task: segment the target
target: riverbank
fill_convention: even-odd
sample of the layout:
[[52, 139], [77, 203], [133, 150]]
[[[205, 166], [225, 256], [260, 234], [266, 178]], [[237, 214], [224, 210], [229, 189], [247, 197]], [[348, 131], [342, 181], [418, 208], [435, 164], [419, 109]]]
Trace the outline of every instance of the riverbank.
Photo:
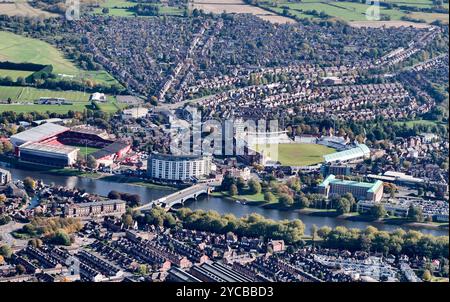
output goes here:
[[404, 226], [415, 228], [424, 228], [438, 230], [449, 230], [449, 223], [425, 222], [413, 222], [404, 217], [398, 217], [392, 216], [380, 219], [375, 219], [369, 216], [363, 215], [357, 212], [353, 212], [340, 215], [333, 209], [300, 208], [293, 206], [286, 207], [277, 201], [273, 202], [268, 202], [264, 200], [264, 194], [260, 193], [251, 195], [239, 195], [231, 196], [225, 192], [213, 192], [210, 196], [218, 197], [234, 201], [246, 206], [255, 207], [259, 207], [265, 209], [271, 209], [283, 211], [288, 211], [305, 215], [319, 217], [328, 217], [347, 221], [364, 222], [382, 224]]
[[137, 177], [126, 176], [120, 175], [113, 175], [104, 173], [80, 171], [80, 170], [68, 168], [53, 168], [37, 164], [26, 163], [22, 163], [14, 159], [13, 159], [4, 156], [0, 157], [0, 162], [11, 165], [20, 169], [26, 169], [32, 171], [55, 176], [74, 177], [79, 177], [116, 183], [126, 183], [126, 184], [144, 187], [151, 189], [171, 189], [174, 191], [179, 189], [179, 187], [168, 185], [157, 184], [149, 182]]

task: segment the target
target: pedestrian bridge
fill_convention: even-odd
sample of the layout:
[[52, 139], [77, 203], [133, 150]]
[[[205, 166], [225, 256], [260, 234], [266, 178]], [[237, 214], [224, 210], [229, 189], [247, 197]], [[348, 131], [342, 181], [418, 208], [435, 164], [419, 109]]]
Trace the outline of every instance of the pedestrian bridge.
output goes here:
[[149, 203], [136, 208], [136, 210], [145, 211], [150, 209], [155, 206], [159, 206], [168, 210], [177, 204], [184, 204], [184, 202], [190, 199], [197, 199], [197, 197], [203, 194], [210, 195], [212, 188], [211, 184], [203, 183], [201, 184], [197, 184], [177, 192], [168, 195], [152, 201]]

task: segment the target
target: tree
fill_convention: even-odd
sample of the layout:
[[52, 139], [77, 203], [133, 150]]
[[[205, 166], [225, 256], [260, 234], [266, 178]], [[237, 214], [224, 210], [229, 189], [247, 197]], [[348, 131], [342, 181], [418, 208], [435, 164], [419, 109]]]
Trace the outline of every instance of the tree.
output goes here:
[[293, 177], [289, 179], [287, 183], [288, 187], [297, 192], [301, 189], [301, 184], [299, 178], [295, 177]]
[[257, 194], [261, 193], [261, 184], [255, 179], [250, 179], [248, 183], [250, 193], [253, 194]]
[[340, 198], [337, 204], [336, 210], [339, 215], [341, 215], [345, 213], [349, 213], [350, 211], [350, 206], [351, 208], [350, 202], [348, 199], [344, 198]]
[[118, 192], [114, 190], [113, 190], [109, 192], [108, 197], [110, 199], [121, 199], [121, 194]]
[[28, 243], [28, 245], [32, 246], [36, 248], [38, 248], [42, 247], [43, 243], [41, 239], [37, 238], [35, 238], [31, 239]]
[[279, 199], [279, 201], [283, 206], [288, 207], [292, 205], [293, 205], [294, 201], [292, 197], [290, 195], [286, 194], [282, 193], [284, 194], [280, 194]]
[[17, 265], [16, 266], [16, 272], [20, 275], [24, 274], [26, 273], [26, 269], [23, 265], [19, 264]]
[[70, 237], [65, 230], [61, 229], [60, 229], [50, 238], [50, 242], [53, 244], [58, 245], [70, 246], [71, 245], [71, 241]]
[[408, 211], [408, 218], [413, 221], [416, 222], [422, 222], [423, 220], [423, 216], [422, 209], [419, 207], [417, 207], [412, 204], [411, 204]]
[[87, 158], [86, 163], [88, 168], [92, 169], [96, 169], [97, 167], [97, 161], [92, 155], [88, 155]]
[[122, 217], [122, 221], [126, 228], [127, 226], [128, 228], [132, 227], [134, 222], [133, 219], [132, 215], [128, 214], [126, 214]]
[[246, 184], [244, 179], [242, 177], [238, 177], [240, 178], [237, 178], [236, 182], [236, 186], [237, 186], [239, 192], [242, 192], [243, 188], [244, 190], [245, 184]]
[[298, 196], [297, 199], [298, 199], [297, 203], [299, 204], [300, 208], [305, 208], [309, 207], [311, 203], [309, 199], [305, 196]]
[[318, 235], [318, 228], [314, 223], [311, 227], [311, 235], [314, 248], [315, 246], [315, 242]]
[[328, 226], [323, 226], [325, 227], [321, 227], [317, 232], [318, 236], [322, 238], [324, 238], [328, 237], [328, 236], [332, 230], [332, 228]]
[[141, 264], [138, 268], [137, 272], [138, 272], [139, 275], [144, 276], [148, 274], [148, 269], [147, 265], [143, 264]]
[[432, 275], [430, 271], [431, 270], [425, 269], [427, 270], [424, 270], [422, 277], [423, 280], [429, 282], [432, 280]]
[[379, 219], [385, 217], [387, 213], [385, 209], [383, 204], [379, 203], [377, 204], [375, 204], [370, 210], [370, 216], [371, 216], [376, 219]]
[[233, 183], [230, 187], [229, 191], [229, 195], [232, 196], [234, 196], [238, 194], [238, 189], [236, 185], [234, 184]]
[[25, 179], [24, 177], [23, 183], [25, 187], [26, 190], [29, 191], [34, 191], [34, 190], [36, 186], [36, 184], [35, 180], [30, 177], [26, 177]]
[[109, 12], [109, 8], [106, 7], [102, 9], [102, 13], [104, 14], [108, 14]]
[[3, 152], [6, 153], [12, 153], [14, 149], [13, 145], [9, 142], [3, 142]]
[[6, 245], [2, 245], [1, 247], [0, 245], [0, 255], [7, 259], [11, 257], [12, 253], [12, 250], [10, 246]]
[[267, 202], [271, 203], [276, 201], [276, 199], [275, 195], [271, 192], [266, 192], [264, 195], [264, 200]]

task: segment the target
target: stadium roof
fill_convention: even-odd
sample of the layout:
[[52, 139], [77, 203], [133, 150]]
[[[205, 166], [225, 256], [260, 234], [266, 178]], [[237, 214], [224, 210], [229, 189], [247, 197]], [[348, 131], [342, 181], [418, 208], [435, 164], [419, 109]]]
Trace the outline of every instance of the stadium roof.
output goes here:
[[38, 126], [11, 136], [10, 140], [15, 146], [19, 146], [24, 143], [29, 142], [37, 142], [53, 136], [55, 136], [61, 133], [69, 130], [69, 128], [55, 124], [51, 123], [45, 123]]
[[94, 127], [82, 125], [78, 126], [75, 126], [70, 129], [73, 133], [74, 132], [91, 135], [96, 135], [103, 139], [109, 139], [109, 136], [106, 130], [101, 129]]
[[104, 148], [97, 151], [91, 154], [95, 159], [101, 159], [101, 158], [115, 154], [128, 147], [129, 145], [128, 143], [120, 141], [117, 141], [109, 145]]
[[34, 151], [57, 154], [64, 154], [64, 155], [72, 153], [73, 151], [77, 151], [80, 149], [78, 148], [69, 146], [61, 145], [53, 145], [34, 142], [35, 143], [30, 143], [20, 146], [20, 151], [26, 150], [33, 151]]
[[356, 147], [351, 149], [338, 152], [326, 155], [323, 156], [325, 161], [326, 162], [345, 161], [354, 159], [366, 156], [370, 154], [370, 149], [364, 144], [360, 144]]
[[381, 184], [383, 186], [383, 182], [379, 180], [375, 181], [374, 183], [362, 182], [347, 180], [337, 179], [334, 174], [330, 174], [319, 186], [326, 187], [331, 184], [338, 184], [354, 186], [366, 188], [368, 193], [369, 192], [375, 192]]

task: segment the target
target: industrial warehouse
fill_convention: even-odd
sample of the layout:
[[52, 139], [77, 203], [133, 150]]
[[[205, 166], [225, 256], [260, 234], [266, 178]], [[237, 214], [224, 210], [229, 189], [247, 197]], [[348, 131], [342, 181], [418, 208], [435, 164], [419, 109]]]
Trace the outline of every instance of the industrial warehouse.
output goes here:
[[70, 128], [52, 123], [45, 123], [12, 136], [10, 140], [13, 145], [16, 155], [21, 162], [26, 162], [55, 167], [66, 167], [73, 166], [76, 162], [81, 149], [89, 147], [99, 149], [92, 154], [97, 163], [107, 166], [111, 165], [113, 161], [122, 157], [130, 151], [131, 145], [123, 141], [114, 141], [105, 130], [103, 130], [83, 125]]

